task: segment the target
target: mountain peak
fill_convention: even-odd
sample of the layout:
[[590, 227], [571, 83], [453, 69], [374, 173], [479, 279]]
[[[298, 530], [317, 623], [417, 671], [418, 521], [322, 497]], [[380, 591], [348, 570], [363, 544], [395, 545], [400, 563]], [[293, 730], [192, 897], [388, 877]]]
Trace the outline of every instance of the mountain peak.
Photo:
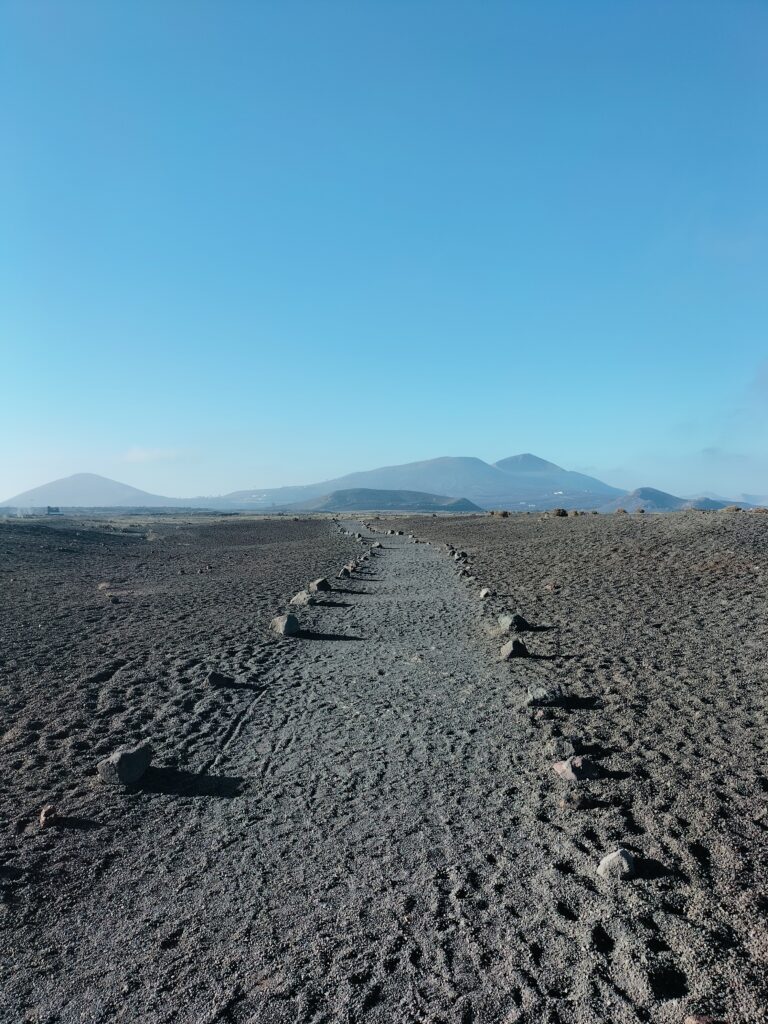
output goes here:
[[530, 453], [522, 453], [497, 461], [493, 466], [506, 472], [531, 472], [554, 471], [562, 472], [562, 468], [555, 464], [541, 458]]

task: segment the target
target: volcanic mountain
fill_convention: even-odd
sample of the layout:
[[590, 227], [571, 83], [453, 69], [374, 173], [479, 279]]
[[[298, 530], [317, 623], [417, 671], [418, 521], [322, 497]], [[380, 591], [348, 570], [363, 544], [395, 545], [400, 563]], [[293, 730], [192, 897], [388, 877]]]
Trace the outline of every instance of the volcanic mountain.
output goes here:
[[474, 457], [446, 457], [352, 473], [339, 478], [306, 485], [238, 491], [214, 497], [172, 498], [154, 494], [93, 474], [78, 474], [32, 489], [0, 504], [24, 509], [54, 506], [73, 508], [118, 507], [189, 507], [232, 510], [275, 511], [326, 498], [338, 492], [382, 491], [397, 492], [417, 492], [423, 495], [465, 499], [483, 508], [541, 509], [554, 507], [599, 508], [625, 493], [590, 476], [567, 470], [531, 454], [520, 454], [491, 464]]

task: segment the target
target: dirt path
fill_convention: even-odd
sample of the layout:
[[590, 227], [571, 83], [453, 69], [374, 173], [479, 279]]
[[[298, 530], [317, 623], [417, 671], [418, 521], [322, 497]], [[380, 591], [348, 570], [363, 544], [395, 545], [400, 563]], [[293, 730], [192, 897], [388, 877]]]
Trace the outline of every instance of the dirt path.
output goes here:
[[[241, 1013], [262, 1020], [355, 1020], [472, 1019], [481, 1002], [491, 1008], [496, 998], [489, 973], [510, 922], [482, 925], [503, 888], [503, 833], [509, 831], [510, 739], [519, 728], [511, 717], [500, 731], [498, 715], [509, 703], [509, 670], [492, 660], [496, 649], [481, 635], [479, 600], [460, 585], [445, 554], [404, 537], [384, 537], [384, 548], [350, 581], [339, 582], [322, 606], [303, 611], [302, 623], [315, 637], [285, 644], [283, 688], [262, 695], [219, 767], [227, 774], [252, 780], [253, 815], [245, 841], [259, 875], [258, 895], [249, 908], [248, 933], [258, 960], [259, 987], [246, 992]], [[242, 864], [242, 822], [222, 820], [214, 807], [215, 828], [229, 831], [221, 840]], [[240, 873], [234, 864], [216, 865], [222, 888]], [[239, 890], [235, 903], [250, 897]]]

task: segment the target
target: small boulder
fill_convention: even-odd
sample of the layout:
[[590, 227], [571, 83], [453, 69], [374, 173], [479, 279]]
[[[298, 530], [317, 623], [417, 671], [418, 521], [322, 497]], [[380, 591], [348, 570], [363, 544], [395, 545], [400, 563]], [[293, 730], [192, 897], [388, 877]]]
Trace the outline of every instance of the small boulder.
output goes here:
[[486, 600], [492, 596], [492, 591], [487, 587], [481, 588], [480, 595], [479, 595], [481, 600]]
[[299, 622], [295, 615], [288, 614], [277, 616], [271, 620], [271, 627], [272, 631], [280, 635], [287, 636], [295, 636], [300, 630]]
[[131, 785], [139, 781], [146, 771], [152, 761], [152, 748], [147, 740], [135, 746], [120, 748], [111, 755], [98, 763], [97, 772], [102, 781], [111, 785]]
[[551, 738], [547, 745], [548, 754], [554, 757], [559, 761], [565, 761], [577, 754], [580, 743], [577, 737], [565, 735], [559, 735]]
[[531, 630], [532, 626], [523, 616], [517, 613], [504, 613], [498, 617], [498, 623], [502, 630], [506, 632], [517, 633]]
[[380, 541], [376, 541], [372, 546], [373, 549], [382, 549], [383, 545]]
[[636, 873], [636, 862], [635, 857], [630, 851], [620, 847], [615, 851], [603, 857], [597, 868], [597, 874], [604, 878], [625, 879], [634, 877]]
[[528, 657], [529, 652], [526, 646], [521, 640], [514, 638], [507, 643], [501, 648], [500, 655], [501, 659], [505, 661], [515, 658]]
[[225, 687], [231, 685], [235, 680], [231, 677], [214, 670], [211, 670], [206, 677], [206, 682], [209, 686], [216, 687]]
[[294, 595], [291, 599], [289, 603], [295, 606], [304, 606], [316, 604], [316, 598], [307, 590], [303, 590]]
[[587, 757], [577, 755], [571, 756], [564, 760], [556, 762], [552, 765], [554, 772], [562, 779], [569, 782], [576, 782], [594, 775], [594, 767]]
[[39, 816], [39, 822], [40, 828], [48, 828], [56, 824], [58, 818], [57, 807], [53, 804], [47, 804], [42, 809]]
[[589, 799], [580, 791], [576, 789], [569, 789], [559, 801], [559, 806], [562, 811], [577, 811], [582, 810], [590, 806]]
[[345, 579], [350, 577], [351, 573], [348, 567], [344, 565], [337, 575], [337, 579]]
[[324, 592], [331, 591], [332, 588], [330, 583], [324, 576], [313, 581], [309, 584], [308, 589], [311, 593], [318, 592]]
[[562, 686], [558, 683], [551, 683], [547, 685], [539, 684], [529, 685], [527, 691], [526, 704], [537, 706], [547, 705], [559, 703], [564, 698], [564, 692]]
[[568, 513], [566, 509], [562, 508], [553, 508], [550, 514], [554, 517], [567, 517]]

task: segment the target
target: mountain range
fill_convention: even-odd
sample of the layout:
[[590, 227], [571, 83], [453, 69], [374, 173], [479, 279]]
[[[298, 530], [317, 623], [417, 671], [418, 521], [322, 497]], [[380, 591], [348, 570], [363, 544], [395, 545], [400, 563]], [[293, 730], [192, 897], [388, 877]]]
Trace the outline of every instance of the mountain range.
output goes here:
[[[474, 457], [446, 457], [352, 473], [336, 479], [306, 485], [236, 491], [220, 496], [174, 498], [153, 494], [95, 474], [81, 473], [50, 482], [1, 502], [0, 507], [28, 509], [56, 506], [64, 508], [185, 508], [263, 511], [318, 510], [386, 508], [409, 509], [444, 508], [451, 504], [453, 511], [468, 511], [470, 507], [529, 510], [557, 507], [610, 511], [617, 507], [645, 507], [648, 511], [690, 507], [722, 508], [730, 502], [705, 499], [688, 501], [648, 487], [628, 493], [587, 475], [565, 469], [527, 452], [491, 464]], [[466, 506], [456, 505], [459, 498]]]

